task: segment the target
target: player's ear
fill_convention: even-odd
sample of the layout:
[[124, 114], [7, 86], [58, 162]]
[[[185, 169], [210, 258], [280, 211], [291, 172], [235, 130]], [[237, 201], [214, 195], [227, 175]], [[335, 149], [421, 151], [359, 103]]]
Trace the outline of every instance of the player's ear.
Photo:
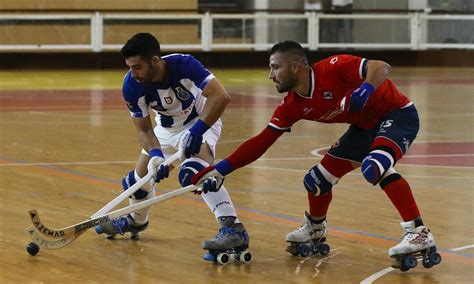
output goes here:
[[292, 73], [296, 73], [295, 74], [299, 71], [300, 67], [301, 67], [299, 62], [295, 61], [291, 64], [291, 69]]
[[160, 59], [160, 57], [155, 55], [155, 56], [152, 57], [151, 60], [152, 65], [157, 65], [159, 63]]

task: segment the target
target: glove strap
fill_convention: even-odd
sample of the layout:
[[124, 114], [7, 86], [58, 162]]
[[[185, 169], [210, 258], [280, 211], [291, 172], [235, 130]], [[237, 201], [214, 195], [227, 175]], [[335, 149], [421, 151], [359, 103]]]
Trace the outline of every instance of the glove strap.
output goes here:
[[204, 122], [200, 119], [198, 119], [195, 124], [191, 127], [189, 131], [194, 134], [199, 134], [201, 135], [205, 133], [210, 127]]
[[215, 169], [223, 176], [227, 175], [228, 174], [233, 171], [233, 169], [230, 163], [227, 159], [225, 159], [215, 165]]
[[151, 149], [149, 153], [150, 157], [159, 157], [164, 158], [164, 156], [162, 150], [157, 148], [153, 148], [155, 149]]

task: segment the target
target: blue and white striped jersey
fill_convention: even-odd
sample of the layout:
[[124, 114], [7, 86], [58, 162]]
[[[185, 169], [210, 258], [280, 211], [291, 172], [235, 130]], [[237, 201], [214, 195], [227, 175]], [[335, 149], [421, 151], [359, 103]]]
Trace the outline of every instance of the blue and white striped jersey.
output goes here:
[[209, 82], [215, 76], [207, 70], [200, 62], [191, 55], [181, 54], [170, 54], [161, 58], [166, 61], [166, 66], [168, 75], [164, 82], [156, 83], [138, 83], [131, 75], [130, 71], [126, 74], [123, 85], [123, 95], [129, 109], [132, 117], [140, 118], [149, 116], [149, 108], [153, 109], [157, 114], [156, 120], [158, 124], [165, 128], [172, 129], [178, 129], [189, 122], [194, 120], [203, 110], [206, 98], [200, 95]]

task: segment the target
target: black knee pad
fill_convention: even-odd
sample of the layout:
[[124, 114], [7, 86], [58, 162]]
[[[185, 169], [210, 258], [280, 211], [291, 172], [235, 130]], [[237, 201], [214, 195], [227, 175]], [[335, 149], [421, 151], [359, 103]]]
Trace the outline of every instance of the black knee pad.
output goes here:
[[178, 176], [179, 180], [179, 183], [184, 187], [189, 185], [192, 184], [191, 180], [194, 175], [208, 166], [208, 163], [201, 159], [199, 158], [194, 157], [186, 159], [182, 164], [181, 164]]
[[329, 182], [318, 167], [319, 166], [315, 166], [305, 175], [304, 180], [304, 185], [307, 191], [312, 193], [316, 196], [328, 194], [332, 189], [333, 184]]
[[[133, 170], [131, 171], [123, 177], [122, 182], [122, 187], [124, 191], [125, 191], [136, 183], [135, 175], [135, 171]], [[128, 198], [132, 198], [138, 200], [145, 199], [148, 194], [148, 192], [142, 188], [141, 188], [138, 190], [132, 195]]]

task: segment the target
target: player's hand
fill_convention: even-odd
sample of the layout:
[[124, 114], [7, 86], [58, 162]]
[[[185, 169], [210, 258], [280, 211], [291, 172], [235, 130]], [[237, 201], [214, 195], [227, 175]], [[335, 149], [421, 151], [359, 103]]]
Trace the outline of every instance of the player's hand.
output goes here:
[[162, 151], [159, 149], [152, 149], [150, 152], [150, 159], [147, 166], [148, 173], [152, 173], [153, 181], [158, 182], [163, 179], [168, 177], [169, 175], [169, 166], [165, 164], [164, 163], [165, 160]]
[[203, 121], [199, 119], [190, 129], [183, 134], [180, 146], [181, 154], [181, 158], [182, 162], [185, 158], [190, 158], [191, 156], [199, 153], [203, 139], [203, 134], [210, 128]]
[[374, 91], [374, 87], [370, 84], [366, 82], [364, 82], [355, 90], [354, 90], [350, 96], [350, 100], [349, 111], [352, 112], [358, 112], [362, 110], [367, 102], [370, 96]]
[[192, 177], [191, 182], [195, 185], [201, 185], [201, 188], [193, 192], [197, 194], [211, 192], [217, 192], [221, 187], [224, 181], [224, 176], [216, 170], [214, 166], [210, 166], [202, 170]]

